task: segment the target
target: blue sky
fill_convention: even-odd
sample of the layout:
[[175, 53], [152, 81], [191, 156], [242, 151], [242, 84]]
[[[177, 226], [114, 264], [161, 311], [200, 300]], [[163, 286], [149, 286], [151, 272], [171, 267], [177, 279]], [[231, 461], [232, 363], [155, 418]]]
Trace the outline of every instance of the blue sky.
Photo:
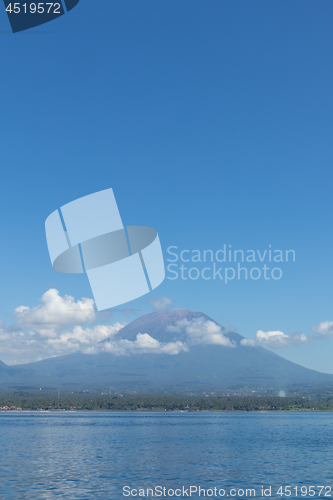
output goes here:
[[[0, 269], [2, 287], [0, 317], [8, 325], [13, 322], [13, 309], [22, 305], [33, 307], [48, 289], [54, 288], [77, 299], [93, 297], [85, 276], [61, 275], [51, 268], [45, 240], [44, 223], [47, 216], [58, 207], [86, 194], [113, 187], [124, 224], [152, 226], [158, 230], [164, 253], [171, 244], [181, 249], [221, 249], [224, 244], [243, 249], [295, 249], [297, 262], [283, 265], [283, 279], [276, 281], [243, 281], [167, 280], [150, 295], [127, 304], [136, 312], [125, 317], [120, 311], [113, 312], [108, 322], [127, 321], [153, 309], [149, 302], [153, 297], [171, 297], [175, 308], [203, 311], [224, 326], [233, 325], [244, 337], [253, 338], [258, 330], [311, 334], [313, 325], [333, 320], [332, 209], [332, 2], [324, 0], [310, 1], [174, 1], [81, 0], [78, 6], [60, 19], [34, 29], [13, 35], [4, 9], [0, 10], [1, 76], [1, 231], [2, 237]], [[333, 373], [331, 336], [326, 339], [278, 349], [278, 353], [305, 366]]]

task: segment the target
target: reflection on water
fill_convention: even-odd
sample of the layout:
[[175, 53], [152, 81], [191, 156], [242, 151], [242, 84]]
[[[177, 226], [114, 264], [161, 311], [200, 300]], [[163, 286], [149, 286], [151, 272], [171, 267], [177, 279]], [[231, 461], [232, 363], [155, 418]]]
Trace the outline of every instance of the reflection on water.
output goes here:
[[[1, 476], [0, 489], [0, 499], [51, 499], [56, 498], [81, 499], [124, 499], [121, 487], [128, 485], [134, 488], [145, 488], [160, 485], [168, 488], [195, 485], [205, 488], [220, 487], [255, 488], [259, 494], [262, 485], [276, 487], [280, 485], [333, 485], [333, 413], [165, 413], [88, 413], [43, 413], [24, 412], [20, 413], [0, 413]], [[270, 498], [282, 498], [275, 494]]]

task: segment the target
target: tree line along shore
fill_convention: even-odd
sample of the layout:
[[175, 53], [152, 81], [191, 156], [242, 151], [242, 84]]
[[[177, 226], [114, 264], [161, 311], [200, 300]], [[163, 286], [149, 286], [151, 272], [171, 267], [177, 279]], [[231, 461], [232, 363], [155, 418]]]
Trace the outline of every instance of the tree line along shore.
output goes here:
[[310, 397], [245, 396], [215, 397], [187, 396], [129, 395], [112, 395], [80, 394], [64, 395], [60, 397], [49, 395], [29, 394], [19, 392], [11, 394], [0, 395], [0, 411], [38, 411], [119, 411], [178, 411], [187, 412], [214, 411], [239, 411], [243, 412], [262, 411], [333, 411], [333, 396], [316, 398]]

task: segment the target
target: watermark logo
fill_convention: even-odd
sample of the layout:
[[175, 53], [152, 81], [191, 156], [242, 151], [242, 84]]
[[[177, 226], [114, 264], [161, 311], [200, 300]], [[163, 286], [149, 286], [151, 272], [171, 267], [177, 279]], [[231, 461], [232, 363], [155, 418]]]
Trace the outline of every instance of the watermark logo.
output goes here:
[[148, 293], [162, 283], [165, 277], [165, 273], [162, 250], [156, 229], [144, 226], [128, 226], [124, 228], [112, 189], [107, 189], [81, 198], [67, 204], [52, 213], [47, 219], [45, 224], [47, 243], [52, 265], [55, 270], [64, 273], [87, 273], [98, 311], [126, 303]]
[[166, 279], [173, 280], [181, 279], [184, 280], [195, 280], [202, 279], [206, 281], [213, 280], [217, 280], [222, 282], [226, 285], [233, 280], [263, 280], [267, 281], [274, 280], [281, 280], [283, 273], [282, 266], [286, 263], [295, 263], [296, 259], [296, 252], [292, 249], [285, 250], [275, 249], [270, 244], [265, 250], [258, 250], [250, 249], [246, 250], [240, 249], [233, 249], [231, 244], [224, 244], [223, 247], [215, 251], [211, 249], [205, 250], [198, 250], [180, 249], [176, 246], [169, 246], [167, 249], [168, 256], [166, 260], [168, 262], [167, 269], [168, 274]]
[[44, 24], [60, 17], [74, 8], [79, 2], [79, 0], [59, 0], [55, 2], [42, 2], [26, 0], [27, 1], [22, 0], [18, 2], [12, 2], [8, 0], [4, 0], [5, 7], [11, 26], [13, 33], [22, 31]]

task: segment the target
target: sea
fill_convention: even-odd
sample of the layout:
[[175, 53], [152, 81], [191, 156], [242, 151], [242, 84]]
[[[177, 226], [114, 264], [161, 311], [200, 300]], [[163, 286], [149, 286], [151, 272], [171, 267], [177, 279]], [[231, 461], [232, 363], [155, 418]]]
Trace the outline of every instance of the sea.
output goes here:
[[129, 498], [290, 498], [329, 498], [333, 496], [333, 413], [245, 412], [160, 412], [23, 412], [0, 412], [0, 499], [108, 499], [117, 500]]

